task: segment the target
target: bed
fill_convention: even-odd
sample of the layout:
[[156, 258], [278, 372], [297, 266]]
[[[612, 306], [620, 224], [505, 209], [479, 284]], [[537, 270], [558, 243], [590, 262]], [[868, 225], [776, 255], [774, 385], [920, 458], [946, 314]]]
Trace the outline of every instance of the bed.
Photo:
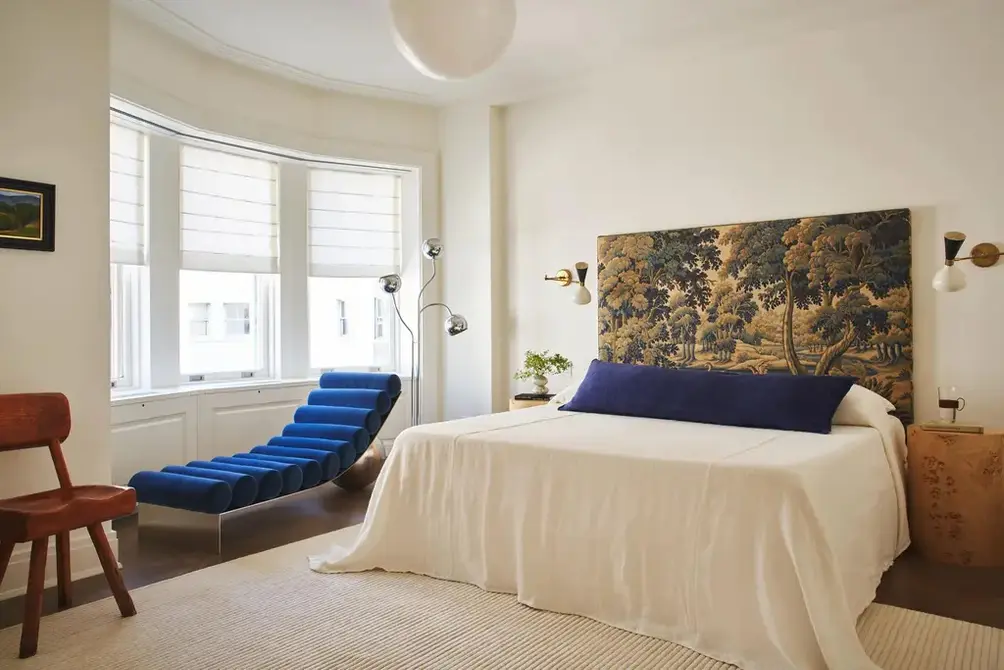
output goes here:
[[870, 668], [855, 632], [855, 619], [872, 600], [882, 574], [908, 542], [903, 495], [903, 430], [894, 417], [877, 427], [837, 426], [830, 436], [563, 412], [549, 406], [408, 429], [398, 440], [377, 483], [357, 544], [348, 552], [310, 559], [313, 570], [338, 572], [380, 569], [423, 574], [514, 594], [530, 607], [583, 615], [625, 629], [670, 640], [744, 668]]
[[[363, 527], [353, 548], [310, 558], [311, 568], [324, 573], [378, 569], [415, 573], [478, 585], [487, 590], [511, 593], [528, 606], [589, 617], [631, 631], [666, 639], [749, 670], [875, 669], [856, 636], [855, 621], [873, 599], [882, 574], [909, 544], [904, 495], [905, 440], [902, 419], [912, 408], [908, 369], [875, 353], [829, 357], [845, 336], [812, 355], [784, 348], [784, 360], [771, 361], [769, 355], [738, 361], [712, 346], [710, 358], [686, 342], [668, 342], [658, 323], [639, 328], [628, 313], [617, 280], [626, 272], [657, 283], [653, 253], [670, 260], [673, 250], [661, 242], [600, 239], [600, 353], [608, 359], [659, 365], [697, 365], [756, 373], [758, 365], [836, 366], [829, 373], [845, 372], [864, 360], [867, 373], [855, 376], [894, 403], [899, 416], [880, 411], [853, 425], [835, 425], [825, 434], [561, 411], [558, 404], [411, 428], [400, 434], [375, 486]], [[742, 292], [742, 265], [728, 264], [739, 250], [754, 243], [739, 233], [726, 233], [719, 266], [739, 268], [731, 293]], [[699, 319], [706, 318], [721, 281], [706, 291], [693, 309]], [[831, 224], [851, 229], [881, 226], [889, 217]], [[868, 252], [852, 252], [861, 268], [879, 245], [872, 240]], [[649, 309], [648, 317], [672, 323], [672, 313]], [[687, 254], [707, 240], [698, 228]], [[829, 222], [806, 227], [822, 236]], [[878, 288], [867, 297], [876, 304], [884, 297]], [[806, 228], [804, 218], [784, 225]], [[827, 310], [844, 299], [830, 296]], [[743, 302], [733, 294], [721, 304]], [[645, 262], [625, 257], [648, 253]], [[885, 278], [886, 295], [896, 283]]]

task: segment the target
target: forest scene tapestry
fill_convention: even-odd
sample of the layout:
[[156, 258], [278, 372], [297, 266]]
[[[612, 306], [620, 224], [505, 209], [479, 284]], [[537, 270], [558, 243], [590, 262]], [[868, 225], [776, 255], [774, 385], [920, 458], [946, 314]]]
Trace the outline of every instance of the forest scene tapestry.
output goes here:
[[598, 238], [598, 288], [599, 356], [602, 360], [673, 367], [741, 371], [757, 374], [777, 373], [854, 376], [864, 386], [891, 400], [897, 407], [896, 415], [908, 422], [912, 416], [912, 345], [909, 210], [899, 209], [666, 231], [612, 235]]

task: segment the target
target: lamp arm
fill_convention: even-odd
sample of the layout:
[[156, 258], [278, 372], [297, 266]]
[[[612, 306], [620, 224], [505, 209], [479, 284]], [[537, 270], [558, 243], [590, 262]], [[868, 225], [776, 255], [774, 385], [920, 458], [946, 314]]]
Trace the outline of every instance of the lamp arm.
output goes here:
[[[437, 269], [436, 264], [436, 260], [432, 258], [432, 263], [433, 269], [432, 273], [429, 279], [425, 283], [420, 291], [418, 295], [418, 304], [420, 308], [421, 306], [421, 299], [426, 289], [436, 277]], [[419, 313], [421, 313], [421, 309], [420, 309]]]
[[433, 302], [435, 303], [430, 303], [426, 305], [420, 309], [419, 314], [423, 313], [427, 308], [435, 306], [440, 306], [447, 310], [450, 316], [453, 316], [453, 312], [446, 304], [439, 302]]
[[946, 261], [946, 265], [950, 265], [955, 262], [963, 261], [968, 260], [972, 260], [976, 258], [987, 258], [988, 256], [993, 257], [999, 257], [1000, 254], [990, 254], [988, 255], [973, 255], [965, 257], [961, 257], [953, 259], [950, 261]]
[[416, 424], [415, 418], [417, 413], [416, 376], [416, 367], [415, 334], [405, 321], [400, 311], [397, 299], [397, 294], [391, 294], [392, 300], [398, 320], [407, 331], [410, 337], [411, 344], [410, 353], [410, 396], [412, 425]]
[[[415, 367], [412, 374], [412, 379], [417, 380], [422, 376], [422, 333], [423, 329], [422, 320], [422, 312], [426, 310], [422, 303], [422, 296], [426, 290], [436, 277], [436, 258], [430, 258], [433, 262], [433, 272], [426, 283], [422, 284], [422, 288], [419, 292], [419, 296], [415, 301], [415, 305], [418, 310], [419, 320], [415, 327], [418, 332], [419, 352], [412, 352], [412, 360], [415, 361]], [[419, 393], [412, 393], [415, 398], [415, 406], [412, 412], [412, 425], [416, 427], [421, 419], [422, 409], [421, 387], [416, 387]], [[413, 384], [418, 384], [418, 382], [413, 382]]]

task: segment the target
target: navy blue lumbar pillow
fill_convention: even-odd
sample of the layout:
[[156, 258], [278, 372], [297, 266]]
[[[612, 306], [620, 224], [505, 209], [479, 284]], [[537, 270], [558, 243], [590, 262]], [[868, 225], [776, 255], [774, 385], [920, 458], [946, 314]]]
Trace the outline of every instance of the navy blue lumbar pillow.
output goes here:
[[594, 360], [571, 401], [558, 409], [568, 411], [654, 418], [733, 426], [799, 431], [825, 434], [830, 432], [833, 414], [855, 380], [851, 377], [778, 374], [756, 375], [745, 373], [662, 368], [649, 366], [611, 363]]

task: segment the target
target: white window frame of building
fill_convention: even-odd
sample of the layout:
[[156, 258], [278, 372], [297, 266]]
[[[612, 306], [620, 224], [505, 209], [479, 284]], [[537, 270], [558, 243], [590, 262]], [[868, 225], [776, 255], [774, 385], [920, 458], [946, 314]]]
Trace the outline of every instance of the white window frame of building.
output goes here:
[[338, 321], [338, 333], [339, 337], [344, 337], [348, 336], [348, 320], [346, 302], [340, 299], [335, 301], [335, 305]]
[[[186, 307], [189, 336], [198, 339], [210, 339], [212, 332], [212, 304], [208, 302], [197, 302], [195, 303], [188, 303]], [[204, 314], [197, 313], [204, 309]], [[197, 324], [201, 324], [199, 328], [195, 328]]]
[[249, 303], [237, 303], [225, 302], [222, 304], [224, 319], [224, 336], [228, 339], [239, 339], [251, 336], [252, 323], [251, 306]]
[[374, 331], [374, 341], [383, 341], [386, 337], [385, 301], [378, 296], [373, 297]]

